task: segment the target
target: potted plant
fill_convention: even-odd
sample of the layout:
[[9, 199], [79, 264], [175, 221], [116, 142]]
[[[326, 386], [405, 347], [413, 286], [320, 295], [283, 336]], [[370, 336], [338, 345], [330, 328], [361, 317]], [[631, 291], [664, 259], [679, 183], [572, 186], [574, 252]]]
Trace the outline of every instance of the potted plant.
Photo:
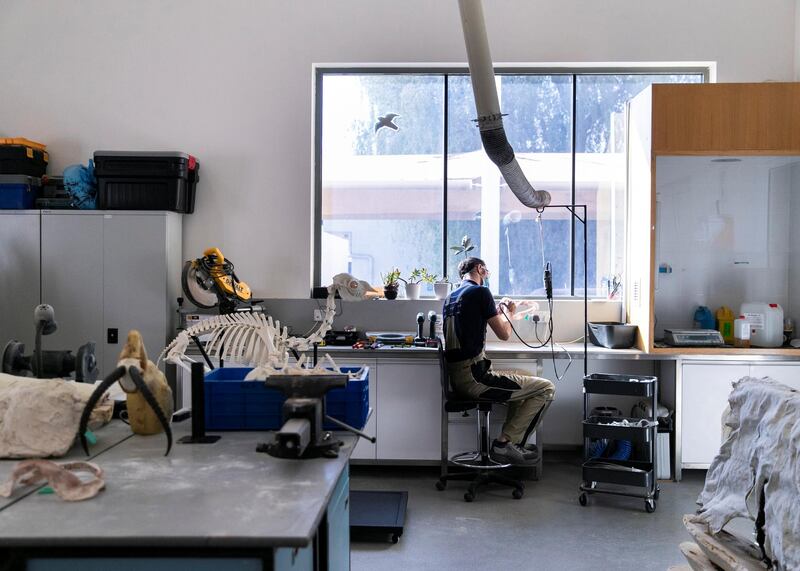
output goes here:
[[384, 297], [389, 300], [393, 300], [397, 298], [398, 292], [400, 276], [400, 270], [397, 267], [386, 274], [381, 274], [384, 287]]
[[405, 283], [406, 298], [412, 300], [417, 300], [420, 296], [420, 286], [422, 282], [429, 283], [433, 283], [436, 278], [435, 274], [431, 274], [424, 268], [414, 268], [410, 274], [407, 280], [401, 278], [399, 279]]
[[446, 298], [449, 293], [451, 285], [446, 275], [441, 278], [441, 279], [434, 281], [433, 286], [436, 299], [441, 300]]
[[464, 235], [461, 241], [460, 245], [452, 246], [449, 248], [454, 252], [456, 256], [460, 254], [464, 254], [465, 260], [468, 256], [468, 253], [475, 248], [472, 242], [468, 235]]

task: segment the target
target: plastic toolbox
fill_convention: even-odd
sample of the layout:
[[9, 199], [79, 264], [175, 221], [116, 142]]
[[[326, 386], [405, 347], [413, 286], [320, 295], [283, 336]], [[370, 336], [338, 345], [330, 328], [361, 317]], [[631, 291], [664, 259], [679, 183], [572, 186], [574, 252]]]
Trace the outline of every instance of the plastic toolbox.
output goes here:
[[180, 152], [98, 151], [94, 153], [95, 174], [98, 182], [99, 209], [156, 210], [168, 210], [189, 214], [193, 213], [200, 165], [196, 158], [188, 154]]
[[30, 209], [34, 208], [36, 199], [37, 199], [41, 188], [41, 179], [23, 175], [0, 175], [0, 209]]
[[[245, 377], [253, 369], [238, 367], [222, 367], [214, 370], [206, 374], [204, 387], [205, 397], [205, 418], [207, 430], [277, 430], [283, 425], [282, 406], [286, 398], [280, 391], [266, 387], [263, 382], [255, 380], [245, 381]], [[359, 429], [365, 425], [369, 410], [369, 368], [364, 366], [359, 377], [349, 379], [346, 387], [329, 390], [325, 398], [325, 414]], [[326, 421], [323, 426], [326, 430], [335, 430], [340, 428]], [[342, 372], [356, 372], [360, 369], [353, 367], [341, 367]]]
[[653, 376], [638, 375], [614, 374], [594, 373], [584, 377], [584, 388], [587, 393], [648, 397], [652, 397], [654, 393], [657, 378]]
[[49, 159], [44, 145], [25, 139], [0, 139], [0, 174], [17, 175], [25, 175], [38, 178], [45, 175]]

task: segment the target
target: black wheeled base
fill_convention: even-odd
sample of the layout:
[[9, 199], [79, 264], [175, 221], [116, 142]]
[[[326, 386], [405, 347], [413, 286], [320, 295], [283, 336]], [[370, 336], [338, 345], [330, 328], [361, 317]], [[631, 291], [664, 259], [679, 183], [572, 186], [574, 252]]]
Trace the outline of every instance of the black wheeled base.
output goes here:
[[478, 488], [482, 486], [487, 486], [491, 484], [497, 484], [513, 488], [512, 495], [513, 499], [521, 499], [524, 493], [524, 483], [520, 480], [516, 479], [500, 474], [493, 470], [486, 470], [478, 471], [474, 470], [467, 472], [449, 473], [440, 477], [436, 484], [437, 490], [442, 491], [446, 488], [448, 481], [466, 481], [470, 483], [464, 495], [465, 501], [472, 502], [475, 498]]
[[379, 537], [390, 536], [392, 543], [397, 543], [403, 534], [408, 497], [408, 492], [402, 491], [368, 491], [350, 490], [350, 526], [351, 538], [357, 539], [373, 540]]

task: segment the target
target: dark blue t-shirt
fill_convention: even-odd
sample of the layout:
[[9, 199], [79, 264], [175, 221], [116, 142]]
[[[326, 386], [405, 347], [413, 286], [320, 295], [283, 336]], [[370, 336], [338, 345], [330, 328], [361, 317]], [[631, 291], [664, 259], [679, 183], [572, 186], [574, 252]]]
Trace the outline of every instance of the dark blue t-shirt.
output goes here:
[[445, 356], [448, 361], [453, 362], [474, 358], [482, 352], [485, 344], [487, 321], [498, 314], [491, 291], [486, 287], [480, 286], [470, 280], [463, 280], [459, 287], [449, 294], [445, 301], [443, 312], [445, 333], [448, 326], [448, 320], [454, 319], [455, 329], [460, 348], [446, 347]]

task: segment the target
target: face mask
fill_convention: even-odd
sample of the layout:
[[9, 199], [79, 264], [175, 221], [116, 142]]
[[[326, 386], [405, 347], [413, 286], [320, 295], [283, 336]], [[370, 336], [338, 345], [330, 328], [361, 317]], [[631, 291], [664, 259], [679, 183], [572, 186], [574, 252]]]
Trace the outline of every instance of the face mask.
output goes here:
[[489, 279], [488, 277], [483, 279], [483, 283], [482, 286], [488, 288], [489, 288]]

